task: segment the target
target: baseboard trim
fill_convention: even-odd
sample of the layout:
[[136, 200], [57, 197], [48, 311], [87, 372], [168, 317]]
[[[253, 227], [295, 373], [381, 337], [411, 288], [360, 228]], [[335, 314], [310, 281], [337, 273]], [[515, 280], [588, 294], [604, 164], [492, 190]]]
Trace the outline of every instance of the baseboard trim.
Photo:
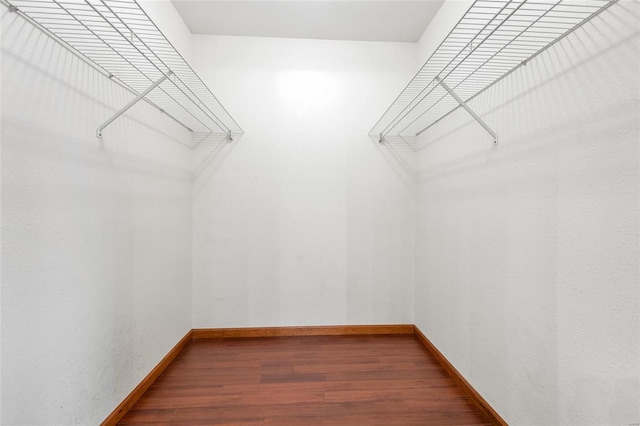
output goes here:
[[490, 405], [471, 385], [435, 346], [420, 330], [417, 326], [414, 326], [414, 334], [447, 372], [454, 381], [465, 393], [469, 398], [490, 420], [493, 425], [504, 426], [508, 425], [495, 410]]
[[192, 339], [192, 331], [190, 330], [169, 352], [151, 371], [116, 408], [101, 424], [101, 426], [115, 426], [127, 413], [157, 379]]
[[417, 326], [410, 324], [398, 324], [396, 325], [349, 325], [327, 326], [275, 327], [241, 328], [217, 328], [195, 329], [190, 330], [151, 371], [101, 424], [101, 426], [115, 426], [128, 412], [186, 346], [192, 339], [234, 338], [275, 337], [357, 335], [378, 335], [383, 334], [414, 335], [436, 359], [454, 381], [465, 393], [469, 398], [490, 420], [492, 424], [500, 426], [508, 425], [488, 403], [467, 381], [421, 331]]
[[368, 335], [391, 334], [414, 334], [414, 326], [410, 324], [403, 324], [399, 325], [348, 325], [326, 326], [274, 327], [244, 328], [218, 328], [196, 329], [192, 330], [193, 339], [228, 338], [280, 337], [311, 336], [334, 335]]

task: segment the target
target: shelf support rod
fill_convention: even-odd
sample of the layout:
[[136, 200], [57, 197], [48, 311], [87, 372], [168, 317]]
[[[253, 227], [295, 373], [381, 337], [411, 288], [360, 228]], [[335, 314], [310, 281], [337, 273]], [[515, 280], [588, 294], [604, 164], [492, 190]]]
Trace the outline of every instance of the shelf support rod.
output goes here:
[[169, 71], [159, 79], [155, 82], [148, 88], [125, 106], [117, 112], [100, 126], [97, 129], [96, 133], [98, 138], [102, 138], [102, 131], [109, 125], [134, 105], [145, 97], [145, 96], [173, 74], [173, 72]]
[[436, 76], [435, 81], [443, 87], [471, 116], [492, 136], [494, 140], [494, 144], [498, 144], [498, 136], [469, 106], [460, 98], [457, 95], [440, 77]]

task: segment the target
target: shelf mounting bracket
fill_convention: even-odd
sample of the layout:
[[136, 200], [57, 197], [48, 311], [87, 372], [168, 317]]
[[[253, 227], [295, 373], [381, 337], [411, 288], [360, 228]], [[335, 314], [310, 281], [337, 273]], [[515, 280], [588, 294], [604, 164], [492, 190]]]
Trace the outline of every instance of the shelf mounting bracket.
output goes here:
[[437, 75], [434, 80], [443, 87], [473, 118], [492, 136], [494, 140], [494, 144], [498, 144], [498, 136], [460, 97], [439, 77]]
[[97, 128], [96, 134], [98, 138], [102, 138], [102, 131], [109, 125], [134, 105], [145, 97], [145, 96], [173, 74], [172, 70], [168, 72], [155, 82], [148, 88], [125, 106], [117, 112], [110, 118]]

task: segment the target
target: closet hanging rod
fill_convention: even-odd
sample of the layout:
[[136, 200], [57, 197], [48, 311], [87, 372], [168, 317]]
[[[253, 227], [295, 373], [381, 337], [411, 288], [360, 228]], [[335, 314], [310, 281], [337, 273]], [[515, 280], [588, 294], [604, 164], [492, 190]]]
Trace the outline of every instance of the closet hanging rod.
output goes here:
[[[15, 13], [47, 35], [50, 39], [54, 41], [69, 52], [93, 68], [104, 76], [110, 79], [124, 89], [137, 96], [138, 94], [128, 86], [116, 78], [97, 64], [79, 52], [50, 31], [31, 18], [20, 11], [6, 0], [0, 0], [0, 4], [5, 5], [11, 13]], [[157, 109], [192, 133], [194, 131], [188, 127], [148, 99], [144, 98], [142, 100]]]
[[154, 83], [147, 89], [142, 93], [117, 112], [97, 129], [97, 137], [102, 137], [102, 132], [106, 127], [123, 114], [128, 110], [134, 105], [141, 100], [150, 92], [163, 82], [165, 80], [171, 76], [172, 72], [170, 70], [168, 73], [162, 76], [159, 80]]
[[[136, 96], [134, 102], [144, 99], [194, 133], [205, 134], [236, 135], [236, 139], [244, 133], [240, 127], [179, 53], [156, 26], [135, 0], [0, 0], [3, 4], [35, 24], [56, 40], [77, 53]], [[97, 130], [98, 135], [114, 119], [110, 119]], [[127, 108], [122, 108], [114, 117], [120, 116]], [[162, 78], [170, 73], [172, 78]]]
[[467, 104], [481, 93], [614, 4], [617, 0], [502, 0], [476, 0], [412, 79], [371, 129], [370, 136], [375, 136], [382, 142], [386, 137], [395, 136], [404, 138], [418, 135], [461, 106], [497, 140], [497, 135]]

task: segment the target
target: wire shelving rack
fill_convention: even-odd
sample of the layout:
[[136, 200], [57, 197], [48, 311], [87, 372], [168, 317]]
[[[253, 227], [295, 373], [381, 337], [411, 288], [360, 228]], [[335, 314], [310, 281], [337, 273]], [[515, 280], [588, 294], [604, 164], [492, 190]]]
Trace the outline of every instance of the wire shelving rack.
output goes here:
[[134, 99], [97, 128], [97, 136], [101, 137], [104, 129], [138, 101], [143, 100], [151, 104], [192, 132], [194, 141], [210, 135], [220, 134], [230, 140], [239, 138], [243, 133], [242, 129], [135, 0], [0, 0], [12, 13], [17, 13], [80, 56], [106, 76], [124, 87], [134, 95]]
[[496, 144], [499, 136], [468, 105], [469, 101], [503, 78], [612, 5], [618, 0], [476, 0], [370, 131], [369, 135], [381, 142], [388, 138], [409, 138], [417, 136], [459, 107], [465, 108], [491, 136]]

